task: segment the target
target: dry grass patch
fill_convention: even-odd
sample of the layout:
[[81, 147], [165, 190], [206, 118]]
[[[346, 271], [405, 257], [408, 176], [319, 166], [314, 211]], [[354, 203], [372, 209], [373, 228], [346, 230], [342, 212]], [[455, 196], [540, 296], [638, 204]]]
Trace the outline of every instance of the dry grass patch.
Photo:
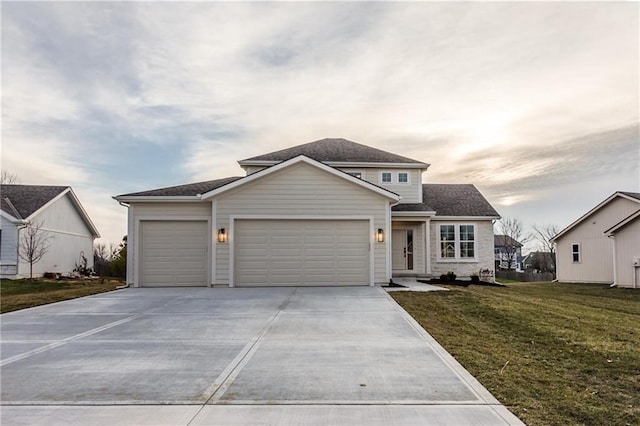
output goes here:
[[100, 279], [82, 280], [58, 280], [36, 279], [32, 281], [28, 280], [2, 280], [0, 283], [0, 312], [3, 313], [17, 310], [95, 294], [114, 290], [123, 283], [118, 280], [104, 280], [102, 283]]
[[622, 425], [640, 425], [640, 290], [611, 289], [604, 285], [551, 283], [517, 283], [504, 288], [472, 286], [466, 288], [451, 286], [449, 292], [416, 293], [412, 292], [397, 292], [391, 294], [414, 318], [495, 396], [529, 425], [611, 424]]

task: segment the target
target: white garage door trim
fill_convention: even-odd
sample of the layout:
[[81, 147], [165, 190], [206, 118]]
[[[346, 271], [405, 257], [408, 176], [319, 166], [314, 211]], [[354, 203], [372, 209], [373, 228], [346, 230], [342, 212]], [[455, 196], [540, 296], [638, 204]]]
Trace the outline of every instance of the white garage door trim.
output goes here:
[[374, 217], [369, 215], [331, 215], [327, 216], [311, 215], [230, 215], [230, 226], [228, 238], [229, 250], [229, 287], [235, 287], [235, 248], [234, 244], [235, 228], [235, 220], [329, 220], [367, 220], [369, 223], [369, 286], [375, 286], [375, 276], [374, 249], [375, 245], [374, 224]]
[[128, 242], [133, 249], [134, 258], [132, 263], [134, 266], [133, 271], [134, 287], [142, 287], [141, 278], [141, 252], [142, 240], [141, 231], [142, 229], [141, 222], [150, 221], [203, 221], [207, 223], [207, 229], [208, 235], [207, 240], [208, 250], [206, 271], [207, 277], [206, 282], [206, 286], [211, 287], [211, 271], [212, 235], [211, 217], [207, 216], [184, 216], [172, 215], [168, 216], [156, 215], [143, 215], [135, 217], [135, 238], [133, 242]]

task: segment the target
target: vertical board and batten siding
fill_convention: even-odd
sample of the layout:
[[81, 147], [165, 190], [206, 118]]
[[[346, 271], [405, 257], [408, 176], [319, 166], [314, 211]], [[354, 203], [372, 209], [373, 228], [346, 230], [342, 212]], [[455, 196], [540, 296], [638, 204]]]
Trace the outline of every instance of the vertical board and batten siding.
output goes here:
[[[211, 202], [131, 202], [129, 206], [129, 212], [130, 218], [127, 244], [128, 246], [128, 254], [127, 281], [135, 285], [140, 285], [140, 273], [139, 275], [140, 260], [137, 255], [139, 247], [137, 239], [139, 232], [138, 226], [140, 221], [149, 220], [190, 220], [197, 219], [201, 220], [211, 217]], [[138, 281], [134, 280], [137, 275]], [[207, 237], [209, 242], [211, 237]]]
[[[588, 217], [584, 218], [580, 223], [563, 235], [557, 241], [557, 277], [559, 281], [576, 282], [607, 283], [613, 283], [613, 241], [604, 234], [605, 231], [633, 213], [638, 209], [639, 204], [621, 197], [616, 197]], [[580, 262], [574, 264], [572, 256], [572, 246], [575, 242], [580, 245]]]
[[[76, 265], [81, 263], [81, 253], [86, 257], [88, 267], [93, 267], [93, 235], [83, 218], [67, 194], [54, 202], [30, 220], [41, 225], [41, 231], [50, 238], [48, 242], [50, 246], [47, 252], [41, 260], [33, 265], [33, 276], [41, 276], [46, 272], [50, 272], [66, 274], [72, 272]], [[18, 266], [18, 276], [23, 277], [29, 276], [29, 264], [21, 259]]]
[[[432, 220], [430, 225], [431, 239], [430, 243], [431, 249], [430, 253], [432, 274], [435, 276], [445, 274], [450, 271], [454, 272], [458, 277], [469, 277], [473, 275], [478, 275], [481, 269], [495, 270], [494, 255], [494, 237], [492, 220], [462, 220], [458, 221], [448, 220], [437, 220], [437, 217]], [[440, 240], [439, 241], [438, 224], [472, 224], [476, 225], [476, 249], [477, 261], [443, 261], [438, 259]]]
[[17, 272], [17, 263], [18, 259], [17, 250], [17, 226], [3, 216], [0, 219], [1, 238], [0, 243], [0, 278], [13, 278]]
[[640, 288], [640, 267], [633, 267], [632, 260], [635, 258], [640, 258], [640, 217], [615, 233], [615, 250], [616, 284], [620, 287], [624, 287], [633, 288], [635, 282], [636, 288]]
[[[230, 217], [238, 215], [257, 216], [266, 219], [279, 216], [300, 217], [312, 216], [317, 219], [323, 216], [351, 216], [355, 217], [370, 216], [374, 218], [373, 229], [382, 228], [390, 239], [390, 234], [386, 224], [386, 213], [388, 209], [388, 200], [382, 196], [339, 177], [305, 163], [299, 163], [283, 169], [246, 185], [222, 194], [214, 199], [216, 204], [216, 228], [231, 229]], [[216, 271], [215, 284], [229, 284], [229, 252], [234, 235], [230, 234], [228, 243], [216, 244]], [[386, 243], [372, 243], [374, 254], [374, 282], [380, 284], [386, 282]]]

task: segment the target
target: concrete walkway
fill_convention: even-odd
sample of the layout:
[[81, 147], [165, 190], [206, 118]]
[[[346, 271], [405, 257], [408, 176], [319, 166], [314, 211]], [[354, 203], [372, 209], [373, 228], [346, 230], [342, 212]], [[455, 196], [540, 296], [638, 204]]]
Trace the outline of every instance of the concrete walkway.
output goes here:
[[386, 292], [403, 291], [429, 292], [432, 291], [448, 291], [449, 289], [442, 287], [434, 285], [418, 282], [416, 278], [408, 277], [393, 277], [393, 283], [401, 285], [404, 287], [385, 287]]
[[395, 425], [415, 424], [426, 425], [510, 425], [523, 424], [496, 400], [379, 287], [350, 287], [346, 288], [196, 289], [128, 289], [1, 315], [1, 424], [6, 425], [202, 425], [279, 424], [332, 425], [338, 424]]

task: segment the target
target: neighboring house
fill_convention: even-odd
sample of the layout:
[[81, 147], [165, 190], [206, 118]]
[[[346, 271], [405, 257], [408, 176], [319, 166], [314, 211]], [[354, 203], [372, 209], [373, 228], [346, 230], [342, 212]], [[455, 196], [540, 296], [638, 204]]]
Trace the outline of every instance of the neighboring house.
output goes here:
[[638, 269], [633, 263], [635, 258], [640, 258], [640, 225], [637, 219], [640, 214], [640, 193], [618, 191], [606, 199], [555, 236], [552, 240], [556, 243], [557, 277], [559, 281], [575, 282], [613, 283], [622, 287], [633, 287], [637, 280]]
[[29, 264], [19, 257], [18, 250], [25, 228], [31, 224], [41, 225], [41, 231], [47, 236], [49, 248], [43, 258], [33, 266], [33, 276], [41, 276], [46, 272], [66, 274], [72, 272], [76, 264], [80, 264], [80, 254], [86, 256], [90, 268], [93, 264], [93, 241], [100, 236], [97, 230], [71, 188], [67, 186], [53, 186], [4, 184], [0, 186], [1, 215], [0, 238], [0, 277], [4, 279], [29, 277]]
[[547, 252], [538, 251], [534, 252], [531, 252], [524, 256], [522, 262], [523, 269], [528, 272], [554, 272], [555, 257], [555, 253]]
[[318, 141], [238, 161], [247, 175], [115, 196], [115, 200], [128, 205], [128, 259], [127, 282], [135, 286], [271, 286], [386, 285], [394, 275], [429, 277], [452, 271], [459, 276], [470, 276], [493, 267], [493, 222], [500, 216], [473, 185], [422, 184], [422, 176], [429, 164], [342, 139], [324, 139]]
[[496, 270], [512, 270], [521, 271], [523, 270], [522, 263], [522, 244], [508, 235], [494, 235], [494, 243], [495, 265]]

